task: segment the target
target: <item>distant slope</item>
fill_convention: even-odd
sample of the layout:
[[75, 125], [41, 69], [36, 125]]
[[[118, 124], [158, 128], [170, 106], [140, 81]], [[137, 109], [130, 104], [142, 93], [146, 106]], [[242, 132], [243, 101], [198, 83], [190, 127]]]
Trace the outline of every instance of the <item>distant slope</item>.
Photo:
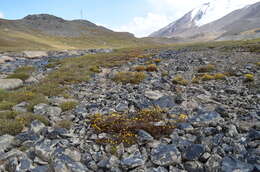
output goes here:
[[260, 36], [259, 32], [248, 32], [253, 30], [257, 31], [260, 26], [260, 2], [254, 4], [232, 12], [221, 18], [215, 21], [205, 24], [207, 20], [205, 18], [206, 12], [209, 7], [209, 3], [205, 4], [199, 9], [195, 9], [191, 11], [185, 15], [180, 19], [172, 23], [166, 27], [150, 35], [152, 37], [158, 37], [173, 38], [181, 40], [190, 41], [194, 40], [198, 41], [209, 40], [228, 40], [239, 39], [256, 38]]
[[8, 50], [41, 49], [74, 49], [110, 47], [119, 47], [143, 44], [146, 43], [143, 40], [135, 38], [132, 34], [128, 33], [119, 32], [115, 32], [104, 27], [95, 25], [95, 24], [85, 20], [76, 20], [68, 21], [58, 17], [46, 14], [40, 14], [38, 15], [30, 15], [20, 20], [8, 20], [0, 19], [0, 50]]

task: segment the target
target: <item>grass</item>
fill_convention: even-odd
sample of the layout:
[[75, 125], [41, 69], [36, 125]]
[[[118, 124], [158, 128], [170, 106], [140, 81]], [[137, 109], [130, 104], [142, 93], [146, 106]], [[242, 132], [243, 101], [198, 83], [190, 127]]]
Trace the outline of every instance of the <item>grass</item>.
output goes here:
[[148, 64], [150, 65], [145, 66], [147, 65], [143, 65], [135, 66], [134, 69], [135, 71], [140, 72], [145, 71], [149, 72], [153, 72], [158, 71], [157, 66], [154, 64]]
[[10, 75], [6, 78], [13, 78], [20, 79], [24, 81], [28, 79], [31, 75], [31, 73], [35, 71], [35, 68], [31, 66], [24, 66], [26, 67], [21, 67], [15, 70], [13, 74]]
[[183, 76], [177, 75], [173, 78], [172, 83], [178, 85], [182, 85], [186, 86], [188, 83], [189, 82], [182, 77]]
[[119, 72], [117, 73], [116, 73], [113, 79], [116, 82], [120, 82], [124, 84], [130, 83], [133, 84], [138, 84], [143, 81], [146, 77], [146, 75], [142, 72]]
[[70, 102], [65, 102], [60, 105], [60, 107], [62, 110], [63, 111], [68, 111], [73, 109], [79, 104], [77, 102], [73, 101], [68, 101]]

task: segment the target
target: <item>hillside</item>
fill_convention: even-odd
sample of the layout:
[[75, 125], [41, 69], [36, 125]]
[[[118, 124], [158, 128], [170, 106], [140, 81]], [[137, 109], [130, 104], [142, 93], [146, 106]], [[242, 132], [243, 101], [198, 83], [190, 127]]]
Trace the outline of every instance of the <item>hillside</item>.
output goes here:
[[26, 50], [53, 49], [74, 49], [95, 48], [118, 47], [137, 45], [143, 44], [144, 42], [136, 38], [130, 33], [115, 32], [104, 27], [95, 25], [95, 24], [85, 20], [74, 20], [70, 21], [54, 16], [46, 14], [40, 14], [38, 15], [29, 15], [19, 20], [8, 20], [0, 19], [0, 50], [21, 50], [28, 49]]
[[256, 38], [260, 36], [258, 32], [260, 26], [260, 22], [259, 18], [260, 14], [260, 2], [247, 6], [241, 9], [236, 10], [222, 17], [217, 20], [209, 22], [212, 17], [214, 13], [209, 10], [218, 4], [209, 4], [211, 3], [204, 4], [199, 8], [194, 9], [186, 14], [181, 18], [158, 31], [151, 34], [150, 37], [155, 37], [174, 38], [180, 40], [190, 41], [221, 40], [232, 40], [241, 39]]

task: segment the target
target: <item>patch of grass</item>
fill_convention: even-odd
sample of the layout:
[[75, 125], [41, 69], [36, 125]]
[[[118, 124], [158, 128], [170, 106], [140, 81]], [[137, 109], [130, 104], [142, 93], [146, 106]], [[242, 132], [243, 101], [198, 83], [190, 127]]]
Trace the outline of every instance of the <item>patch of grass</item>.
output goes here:
[[252, 74], [245, 74], [244, 77], [244, 82], [253, 82], [254, 80], [254, 75]]
[[0, 101], [0, 110], [11, 110], [11, 109], [15, 104], [16, 103], [6, 101], [2, 101], [1, 103]]
[[189, 82], [182, 77], [183, 76], [177, 75], [173, 78], [172, 83], [178, 85], [176, 84], [181, 85], [182, 85], [186, 86], [188, 83]]
[[65, 102], [60, 105], [60, 107], [62, 110], [63, 111], [68, 111], [73, 109], [79, 104], [77, 102], [73, 101], [68, 101], [70, 102]]
[[35, 68], [31, 66], [24, 66], [26, 67], [21, 67], [15, 70], [13, 74], [10, 75], [6, 78], [15, 78], [20, 79], [24, 81], [28, 79], [31, 75], [31, 73], [35, 71]]
[[58, 122], [57, 123], [56, 127], [59, 128], [64, 128], [68, 130], [70, 129], [73, 123], [72, 121], [66, 120], [62, 120]]
[[90, 71], [95, 73], [99, 73], [103, 71], [102, 70], [100, 66], [96, 65], [95, 65], [91, 67], [90, 66]]
[[201, 76], [201, 80], [204, 81], [214, 80], [214, 76], [209, 74], [205, 74]]
[[257, 61], [256, 66], [260, 67], [260, 62], [258, 62]]
[[124, 84], [130, 83], [133, 84], [138, 84], [143, 81], [146, 77], [146, 75], [142, 72], [119, 72], [117, 73], [116, 73], [113, 79], [114, 81], [123, 83]]
[[19, 121], [7, 119], [0, 119], [0, 135], [8, 134], [12, 135], [16, 135], [22, 132], [23, 128], [23, 126]]
[[209, 64], [208, 65], [202, 66], [198, 68], [198, 72], [201, 73], [211, 72], [215, 70], [216, 69], [215, 65]]
[[34, 93], [38, 93], [42, 94], [46, 96], [56, 96], [60, 95], [64, 93], [66, 89], [65, 88], [60, 86], [60, 85], [56, 83], [54, 82], [56, 81], [52, 82], [48, 81], [50, 82], [41, 83], [37, 85], [36, 85], [29, 89]]
[[24, 126], [28, 126], [30, 125], [32, 121], [37, 120], [45, 124], [46, 126], [50, 124], [47, 118], [41, 115], [38, 115], [30, 113], [23, 113], [25, 114], [21, 114], [17, 116], [16, 116], [15, 120], [19, 122]]
[[214, 79], [217, 80], [222, 80], [226, 78], [226, 75], [222, 73], [218, 73], [214, 75]]
[[161, 59], [153, 59], [153, 62], [156, 63], [160, 63], [161, 61]]
[[169, 124], [161, 126], [158, 126], [153, 123], [161, 121], [166, 117], [166, 111], [163, 110], [157, 107], [154, 108], [142, 110], [135, 115], [137, 116], [130, 116], [126, 114], [114, 114], [108, 115], [96, 114], [91, 117], [91, 123], [90, 121], [91, 126], [98, 134], [103, 132], [111, 134], [113, 138], [106, 140], [100, 140], [100, 143], [118, 144], [123, 143], [127, 145], [135, 144], [137, 137], [137, 132], [140, 130], [144, 130], [146, 131], [155, 137], [160, 137], [165, 134], [170, 134], [175, 126]]
[[2, 111], [4, 112], [0, 112], [0, 119], [7, 119], [12, 120], [10, 119], [15, 119], [15, 118], [18, 114], [18, 112], [10, 111]]
[[146, 71], [146, 66], [142, 65], [140, 65], [135, 67], [134, 66], [134, 70], [138, 72]]

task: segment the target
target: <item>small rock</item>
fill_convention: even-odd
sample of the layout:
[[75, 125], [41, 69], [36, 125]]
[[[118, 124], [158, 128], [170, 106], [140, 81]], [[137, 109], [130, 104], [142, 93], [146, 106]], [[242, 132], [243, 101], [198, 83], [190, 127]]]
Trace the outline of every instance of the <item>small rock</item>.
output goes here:
[[58, 116], [60, 115], [62, 111], [61, 108], [52, 106], [50, 106], [46, 104], [40, 103], [42, 104], [39, 104], [35, 106], [34, 107], [34, 113], [36, 114], [43, 115], [47, 117], [53, 117]]
[[189, 146], [186, 150], [183, 156], [184, 159], [187, 160], [191, 161], [194, 160], [198, 160], [203, 153], [204, 153], [205, 149], [203, 145], [199, 144], [193, 144]]
[[156, 100], [164, 96], [165, 95], [160, 92], [161, 91], [155, 90], [156, 91], [148, 90], [150, 91], [145, 91], [144, 95], [146, 95], [144, 96], [152, 100]]
[[236, 171], [247, 172], [252, 172], [254, 168], [254, 166], [253, 165], [242, 162], [232, 157], [227, 157], [223, 158], [221, 166], [221, 170], [224, 172], [232, 172]]
[[171, 108], [175, 106], [176, 106], [174, 97], [170, 96], [164, 96], [158, 99], [153, 101], [152, 104], [155, 106], [159, 106], [161, 108]]
[[116, 111], [121, 112], [123, 112], [128, 111], [129, 107], [128, 109], [128, 104], [124, 103], [120, 103], [116, 106], [115, 110], [116, 108]]
[[21, 103], [16, 105], [13, 107], [12, 108], [13, 111], [20, 112], [27, 112], [27, 106], [30, 104], [26, 102], [21, 102]]
[[9, 135], [2, 135], [4, 136], [0, 136], [0, 152], [4, 152], [4, 151], [13, 147], [12, 144], [14, 140], [14, 137]]
[[150, 135], [150, 134], [143, 130], [139, 130], [137, 134], [138, 134], [138, 137], [141, 142], [151, 141], [155, 139]]
[[152, 150], [151, 155], [151, 159], [154, 164], [162, 166], [165, 166], [177, 164], [181, 162], [181, 154], [177, 148], [173, 145], [168, 145], [160, 144], [159, 146], [153, 149]]
[[19, 79], [0, 79], [0, 89], [10, 90], [18, 88], [22, 86], [23, 85], [23, 81]]
[[37, 120], [33, 121], [30, 125], [30, 131], [34, 132], [35, 133], [39, 133], [45, 126], [43, 123]]
[[122, 164], [123, 168], [128, 169], [134, 168], [145, 164], [145, 162], [144, 158], [139, 151], [136, 151], [136, 152], [125, 158], [121, 161], [121, 166]]

